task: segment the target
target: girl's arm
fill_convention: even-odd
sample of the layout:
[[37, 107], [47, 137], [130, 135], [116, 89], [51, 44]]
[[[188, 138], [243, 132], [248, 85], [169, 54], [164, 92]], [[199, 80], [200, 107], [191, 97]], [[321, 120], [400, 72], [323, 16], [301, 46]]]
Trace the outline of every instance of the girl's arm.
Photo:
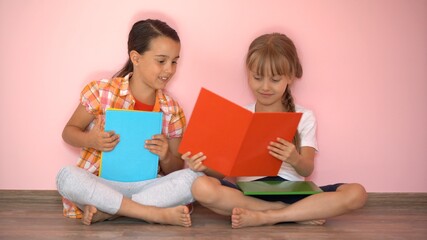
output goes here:
[[87, 112], [83, 105], [79, 104], [77, 108], [64, 128], [62, 134], [64, 141], [73, 146], [78, 147], [88, 147], [96, 149], [102, 151], [111, 151], [117, 144], [119, 140], [119, 136], [112, 131], [108, 132], [103, 131], [101, 118], [98, 118], [94, 127], [90, 131], [86, 131], [87, 126], [92, 122], [95, 116]]
[[304, 177], [308, 177], [313, 171], [314, 167], [314, 163], [315, 149], [311, 147], [302, 147], [299, 154], [295, 146], [291, 143], [283, 139], [278, 138], [276, 142], [271, 142], [268, 148], [271, 155], [282, 161], [289, 163], [295, 169], [298, 174]]
[[294, 168], [298, 174], [304, 177], [307, 177], [311, 175], [314, 169], [314, 165], [315, 149], [311, 147], [302, 147], [299, 156], [296, 161], [289, 162]]
[[200, 152], [190, 157], [191, 153], [192, 152], [188, 152], [182, 155], [182, 159], [188, 164], [189, 168], [193, 170], [193, 171], [202, 172], [209, 176], [214, 177], [218, 179], [223, 179], [225, 176], [220, 173], [208, 168], [204, 165], [203, 166], [203, 161], [208, 157], [204, 155], [204, 154]]
[[153, 136], [151, 140], [147, 140], [145, 147], [151, 152], [159, 156], [159, 162], [161, 169], [164, 174], [168, 174], [175, 171], [182, 169], [185, 163], [181, 160], [181, 156], [178, 151], [178, 147], [181, 141], [181, 138], [175, 138], [167, 139], [165, 135], [161, 134], [158, 134]]
[[167, 157], [163, 160], [160, 161], [160, 166], [163, 172], [166, 174], [182, 169], [184, 167], [184, 163], [181, 158], [181, 154], [178, 152], [178, 148], [181, 141], [181, 138], [171, 138], [173, 139], [169, 139], [168, 144], [169, 142], [169, 147]]

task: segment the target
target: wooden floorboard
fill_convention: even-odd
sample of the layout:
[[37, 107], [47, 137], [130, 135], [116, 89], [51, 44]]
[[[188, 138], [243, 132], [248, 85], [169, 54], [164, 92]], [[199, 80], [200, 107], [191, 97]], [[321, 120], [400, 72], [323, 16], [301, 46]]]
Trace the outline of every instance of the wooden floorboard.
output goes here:
[[77, 220], [69, 219], [62, 217], [62, 207], [60, 197], [56, 191], [28, 191], [0, 190], [0, 239], [329, 239], [376, 239], [427, 239], [427, 193], [370, 193], [367, 205], [362, 209], [349, 214], [329, 219], [324, 226], [311, 226], [289, 223], [270, 226], [239, 229], [231, 229], [229, 217], [220, 216], [197, 204], [192, 215], [193, 226], [189, 228], [151, 224], [128, 218], [120, 218], [116, 220], [97, 223], [90, 226], [83, 225]]

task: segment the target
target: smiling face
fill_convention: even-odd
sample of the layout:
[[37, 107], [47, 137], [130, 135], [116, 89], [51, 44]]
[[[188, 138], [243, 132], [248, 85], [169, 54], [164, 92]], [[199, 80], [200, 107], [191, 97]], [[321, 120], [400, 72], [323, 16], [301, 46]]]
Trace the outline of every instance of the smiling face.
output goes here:
[[145, 87], [151, 88], [152, 90], [163, 89], [175, 73], [180, 50], [180, 43], [168, 37], [161, 36], [151, 40], [149, 50], [143, 53], [142, 55], [135, 51], [131, 51], [130, 57], [134, 66], [134, 72], [132, 78], [133, 81], [137, 81]]
[[252, 70], [248, 70], [248, 83], [256, 99], [258, 111], [283, 111], [282, 97], [286, 89], [291, 82], [289, 78], [284, 75], [279, 75], [267, 74], [261, 75], [256, 72]]
[[249, 47], [246, 59], [246, 64], [248, 76], [248, 82], [251, 89], [257, 100], [256, 107], [256, 111], [294, 111], [294, 105], [292, 96], [288, 87], [294, 80], [302, 77], [302, 68], [294, 44], [286, 35], [278, 33], [271, 33], [262, 35], [253, 40]]

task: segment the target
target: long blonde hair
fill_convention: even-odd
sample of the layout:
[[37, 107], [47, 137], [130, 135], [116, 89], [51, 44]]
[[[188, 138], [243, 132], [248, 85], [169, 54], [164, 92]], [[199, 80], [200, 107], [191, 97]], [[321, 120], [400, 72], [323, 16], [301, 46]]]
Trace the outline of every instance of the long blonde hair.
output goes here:
[[[262, 35], [253, 40], [249, 47], [246, 59], [246, 65], [247, 69], [254, 71], [259, 75], [263, 76], [267, 73], [264, 71], [269, 71], [269, 74], [274, 75], [283, 75], [291, 79], [298, 79], [302, 77], [303, 72], [296, 48], [291, 39], [284, 34], [278, 33], [271, 33]], [[295, 112], [295, 107], [294, 100], [288, 85], [282, 97], [282, 104], [288, 112]], [[301, 145], [300, 134], [297, 132], [294, 137], [293, 142], [298, 151], [300, 151]]]

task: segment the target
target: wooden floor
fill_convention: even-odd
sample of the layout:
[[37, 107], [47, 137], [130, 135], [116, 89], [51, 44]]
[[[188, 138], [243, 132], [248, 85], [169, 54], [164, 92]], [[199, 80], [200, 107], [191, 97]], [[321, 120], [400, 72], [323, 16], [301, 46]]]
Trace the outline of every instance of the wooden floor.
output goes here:
[[56, 191], [24, 191], [0, 190], [0, 239], [329, 239], [376, 239], [427, 239], [427, 193], [369, 193], [369, 199], [367, 205], [361, 210], [342, 216], [330, 219], [322, 226], [309, 226], [292, 223], [280, 224], [272, 226], [245, 228], [247, 229], [231, 229], [229, 217], [220, 216], [197, 204], [192, 215], [193, 226], [189, 228], [151, 224], [128, 218], [120, 218], [116, 220], [99, 223], [88, 226], [83, 225], [77, 220], [67, 219], [62, 216], [62, 208], [60, 197]]

